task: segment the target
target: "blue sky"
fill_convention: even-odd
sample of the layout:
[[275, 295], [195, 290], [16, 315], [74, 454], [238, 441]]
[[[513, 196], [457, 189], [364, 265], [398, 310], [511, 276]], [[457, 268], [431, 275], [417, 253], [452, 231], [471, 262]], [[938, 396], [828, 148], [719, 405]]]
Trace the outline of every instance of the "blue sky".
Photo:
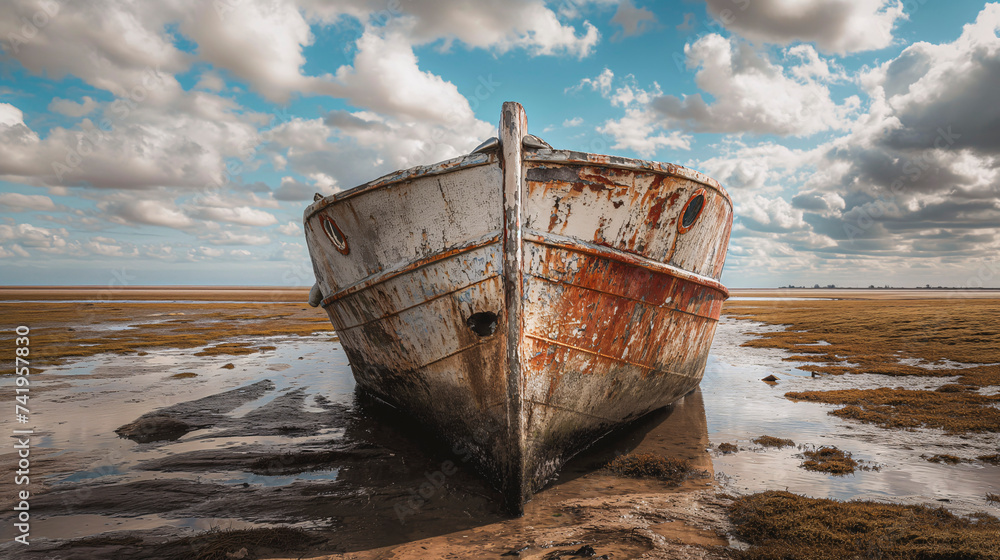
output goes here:
[[333, 193], [395, 170], [461, 155], [494, 133], [502, 101], [515, 100], [526, 106], [530, 130], [557, 147], [685, 164], [717, 178], [734, 196], [736, 222], [723, 281], [731, 287], [766, 287], [790, 284], [1000, 286], [1000, 104], [1000, 5], [971, 2], [856, 0], [717, 0], [673, 2], [594, 0], [475, 2], [468, 0], [172, 0], [164, 2], [17, 0], [0, 5], [0, 284], [78, 284], [311, 285], [313, 278], [302, 235], [301, 214], [314, 192]]

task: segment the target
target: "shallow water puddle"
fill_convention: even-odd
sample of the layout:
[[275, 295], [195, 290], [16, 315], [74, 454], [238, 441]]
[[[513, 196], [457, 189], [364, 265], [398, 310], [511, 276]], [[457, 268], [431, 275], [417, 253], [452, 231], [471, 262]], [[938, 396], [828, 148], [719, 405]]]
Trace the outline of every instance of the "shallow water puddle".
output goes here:
[[[792, 391], [901, 387], [909, 389], [933, 389], [955, 381], [956, 377], [896, 377], [867, 374], [848, 374], [840, 376], [802, 377], [795, 369], [796, 362], [782, 361], [790, 353], [777, 349], [739, 347], [755, 333], [775, 330], [774, 326], [723, 318], [719, 326], [701, 387], [704, 400], [710, 441], [716, 446], [723, 442], [736, 443], [740, 451], [733, 454], [713, 453], [713, 462], [719, 478], [734, 492], [750, 493], [771, 489], [784, 489], [814, 497], [891, 499], [906, 503], [936, 503], [962, 513], [991, 510], [983, 496], [1000, 488], [1000, 467], [978, 463], [951, 465], [930, 463], [920, 455], [947, 454], [968, 458], [997, 452], [996, 434], [946, 435], [941, 430], [887, 430], [827, 415], [838, 406], [792, 401], [783, 396]], [[799, 469], [801, 448], [835, 446], [881, 468], [877, 471], [861, 471], [841, 477]], [[764, 448], [749, 441], [764, 435], [794, 440], [799, 448]], [[760, 381], [769, 374], [780, 378], [774, 385]]]

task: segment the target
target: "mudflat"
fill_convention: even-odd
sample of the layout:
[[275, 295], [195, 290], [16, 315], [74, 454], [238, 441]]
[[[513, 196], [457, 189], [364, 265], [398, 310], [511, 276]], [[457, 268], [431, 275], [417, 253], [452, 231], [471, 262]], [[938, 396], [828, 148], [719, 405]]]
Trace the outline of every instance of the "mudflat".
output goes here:
[[[324, 312], [305, 306], [306, 289], [185, 288], [0, 288], [0, 312], [31, 329], [31, 420], [38, 439], [32, 451], [32, 545], [13, 543], [12, 520], [0, 525], [0, 553], [15, 551], [23, 558], [553, 558], [595, 557], [638, 558], [809, 557], [810, 549], [794, 539], [811, 534], [847, 534], [822, 552], [832, 558], [853, 557], [859, 542], [847, 530], [868, 519], [873, 543], [888, 543], [878, 535], [934, 531], [925, 548], [944, 558], [998, 558], [988, 543], [996, 530], [1000, 468], [995, 454], [997, 398], [1000, 393], [1000, 335], [996, 318], [1000, 299], [932, 290], [754, 291], [736, 291], [724, 311], [701, 390], [602, 439], [567, 465], [559, 477], [528, 504], [524, 518], [511, 519], [500, 512], [498, 495], [471, 470], [460, 450], [444, 448], [396, 412], [355, 392], [348, 361]], [[800, 466], [834, 446], [866, 468], [852, 474], [810, 470]], [[10, 513], [18, 487], [7, 477], [0, 479], [0, 507]], [[901, 538], [884, 552], [922, 554], [921, 543]], [[899, 503], [866, 507], [846, 499], [871, 497]], [[0, 470], [16, 470], [17, 454], [0, 454]], [[13, 349], [13, 331], [0, 335], [3, 348]], [[0, 428], [10, 434], [14, 419], [2, 417]], [[788, 488], [821, 500], [776, 491]], [[793, 505], [809, 514], [781, 513]], [[948, 480], [947, 490], [927, 481]], [[899, 525], [905, 511], [914, 523]]]

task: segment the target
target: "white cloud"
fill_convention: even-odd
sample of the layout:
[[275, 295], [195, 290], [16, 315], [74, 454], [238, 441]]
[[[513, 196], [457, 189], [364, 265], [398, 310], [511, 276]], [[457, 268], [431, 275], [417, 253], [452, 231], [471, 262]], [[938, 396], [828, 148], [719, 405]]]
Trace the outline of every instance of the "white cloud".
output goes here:
[[647, 111], [637, 108], [628, 108], [624, 117], [616, 120], [609, 120], [603, 125], [597, 128], [598, 132], [608, 135], [614, 139], [614, 143], [610, 147], [617, 150], [630, 149], [635, 151], [644, 157], [651, 157], [661, 148], [669, 148], [683, 150], [690, 149], [691, 136], [682, 134], [679, 130], [668, 133], [656, 133], [655, 118]]
[[199, 57], [219, 68], [225, 68], [234, 75], [252, 84], [255, 89], [272, 101], [286, 102], [292, 92], [302, 90], [307, 78], [300, 71], [306, 60], [301, 51], [314, 40], [310, 28], [303, 14], [293, 2], [285, 1], [271, 2], [252, 0], [243, 0], [229, 8], [227, 2], [192, 2], [181, 25], [181, 30], [198, 44]]
[[[405, 15], [399, 19], [411, 19], [412, 35], [416, 43], [427, 43], [442, 39], [448, 44], [455, 39], [469, 46], [505, 52], [515, 48], [522, 48], [534, 55], [550, 55], [565, 54], [582, 58], [590, 54], [600, 38], [600, 32], [591, 24], [585, 20], [579, 33], [574, 26], [561, 22], [558, 16], [540, 0], [513, 0], [506, 2], [485, 3], [474, 0], [413, 0], [399, 4]], [[579, 14], [567, 14], [574, 18]]]
[[193, 248], [189, 250], [187, 255], [190, 260], [198, 260], [217, 259], [225, 254], [224, 250], [212, 247], [198, 246], [200, 247]]
[[795, 208], [784, 199], [779, 197], [773, 198], [768, 198], [758, 195], [744, 197], [743, 203], [737, 203], [734, 212], [745, 226], [751, 229], [759, 231], [778, 232], [806, 230], [808, 226], [803, 219], [803, 212]]
[[[11, 0], [0, 3], [0, 37], [4, 38], [6, 55], [17, 60], [33, 74], [44, 74], [56, 80], [71, 74], [97, 88], [109, 91], [118, 96], [127, 96], [129, 91], [143, 84], [150, 70], [156, 69], [170, 76], [187, 68], [190, 57], [175, 47], [173, 38], [166, 30], [168, 22], [177, 20], [184, 8], [176, 3], [137, 2], [131, 3], [76, 2], [69, 3], [40, 0]], [[46, 14], [46, 24], [39, 27], [33, 26], [35, 32], [30, 40], [21, 32], [26, 22], [40, 14]], [[20, 38], [16, 43], [10, 38]]]
[[26, 223], [21, 223], [14, 225], [0, 224], [0, 243], [11, 243], [8, 249], [19, 256], [26, 257], [31, 255], [31, 251], [39, 251], [45, 253], [59, 253], [64, 251], [68, 245], [67, 239], [69, 235], [67, 229], [52, 229], [36, 226]]
[[358, 50], [354, 57], [353, 66], [340, 66], [331, 82], [316, 80], [312, 82], [313, 91], [347, 99], [353, 105], [409, 121], [418, 121], [442, 125], [457, 125], [476, 122], [468, 100], [459, 93], [455, 85], [430, 72], [421, 70], [413, 50], [410, 35], [412, 30], [396, 25], [386, 28], [368, 29], [357, 42]]
[[190, 206], [185, 209], [188, 215], [197, 218], [211, 221], [231, 223], [240, 225], [261, 227], [276, 224], [277, 220], [274, 215], [264, 211], [244, 206], [231, 208], [215, 207]]
[[128, 250], [123, 246], [118, 244], [113, 240], [101, 237], [90, 238], [90, 240], [82, 246], [92, 254], [109, 257], [124, 257], [130, 255], [137, 255], [138, 251], [134, 249]]
[[731, 0], [706, 0], [708, 11], [727, 28], [751, 40], [785, 45], [794, 42], [813, 42], [823, 51], [841, 54], [885, 48], [893, 42], [893, 29], [901, 19], [906, 19], [903, 3], [898, 0], [758, 0], [735, 2]]
[[13, 105], [6, 103], [0, 103], [0, 126], [9, 127], [13, 127], [20, 124], [23, 124], [23, 112]]
[[12, 211], [34, 210], [39, 211], [53, 210], [57, 207], [49, 197], [41, 195], [25, 195], [17, 193], [0, 193], [0, 206]]
[[575, 87], [567, 88], [566, 92], [580, 91], [585, 86], [594, 91], [598, 91], [602, 96], [607, 97], [610, 93], [614, 76], [613, 72], [609, 68], [605, 68], [600, 74], [594, 78], [583, 78]]
[[171, 203], [155, 200], [117, 200], [98, 203], [100, 209], [110, 221], [124, 225], [132, 225], [136, 224], [160, 226], [178, 229], [185, 229], [195, 225], [195, 221]]
[[651, 157], [661, 148], [689, 150], [692, 137], [678, 131], [662, 132], [657, 122], [658, 117], [648, 109], [649, 102], [662, 94], [660, 87], [655, 81], [649, 89], [640, 88], [632, 75], [626, 76], [621, 86], [612, 90], [614, 76], [612, 71], [606, 68], [594, 79], [583, 79], [577, 87], [589, 86], [610, 100], [612, 105], [624, 108], [625, 116], [617, 120], [611, 119], [596, 128], [597, 132], [613, 140], [611, 148], [617, 150], [633, 150], [644, 157]]
[[[52, 127], [44, 138], [23, 124], [0, 126], [0, 173], [27, 183], [51, 186], [85, 186], [101, 189], [146, 189], [167, 186], [198, 188], [223, 183], [226, 175], [226, 159], [240, 158], [253, 151], [258, 141], [257, 132], [233, 101], [205, 92], [186, 93], [175, 89], [158, 97], [130, 103], [120, 100], [106, 106], [102, 116], [93, 120], [86, 118], [72, 128]], [[17, 108], [0, 108], [8, 122], [20, 118]]]
[[98, 103], [88, 96], [84, 96], [80, 102], [75, 102], [71, 100], [56, 97], [50, 103], [47, 108], [51, 111], [67, 116], [77, 118], [82, 117], [91, 113], [98, 107]]
[[277, 228], [280, 233], [287, 236], [299, 236], [301, 233], [301, 228], [295, 222], [289, 221], [287, 224], [281, 225]]
[[583, 121], [582, 117], [576, 117], [564, 120], [561, 126], [568, 128], [572, 127], [576, 127], [582, 125], [584, 121]]
[[270, 238], [265, 235], [256, 235], [252, 234], [238, 233], [228, 230], [223, 231], [205, 236], [209, 243], [216, 245], [265, 245], [270, 242]]
[[709, 34], [684, 47], [688, 66], [698, 69], [695, 80], [699, 88], [713, 97], [715, 102], [706, 102], [700, 93], [679, 98], [671, 95], [660, 96], [651, 105], [662, 117], [667, 125], [698, 132], [750, 133], [806, 136], [830, 129], [845, 129], [850, 116], [860, 105], [858, 97], [851, 97], [839, 104], [832, 100], [826, 81], [833, 76], [825, 62], [808, 49], [793, 49], [789, 53], [793, 58], [805, 60], [801, 65], [790, 65], [792, 77], [786, 75], [785, 68], [768, 60], [766, 56], [744, 43], [715, 34]]

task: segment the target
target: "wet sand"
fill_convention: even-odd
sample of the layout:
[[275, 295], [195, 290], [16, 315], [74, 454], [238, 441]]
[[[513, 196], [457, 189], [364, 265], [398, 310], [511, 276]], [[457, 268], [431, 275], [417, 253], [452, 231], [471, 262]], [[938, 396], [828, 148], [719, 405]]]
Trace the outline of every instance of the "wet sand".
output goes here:
[[[194, 554], [180, 539], [213, 528], [292, 527], [308, 531], [301, 550], [269, 552], [274, 558], [502, 558], [504, 553], [519, 550], [519, 558], [544, 558], [590, 546], [611, 558], [716, 558], [735, 540], [725, 512], [732, 496], [782, 488], [816, 497], [884, 499], [896, 502], [943, 504], [961, 514], [993, 509], [982, 496], [1000, 490], [1000, 467], [982, 463], [931, 463], [920, 455], [947, 454], [974, 457], [996, 447], [996, 433], [952, 435], [933, 429], [889, 430], [830, 415], [831, 405], [788, 400], [785, 392], [817, 389], [909, 386], [933, 389], [954, 380], [940, 375], [894, 377], [866, 374], [814, 377], [789, 349], [741, 346], [786, 327], [765, 321], [724, 317], [701, 389], [601, 441], [572, 461], [554, 482], [528, 504], [523, 518], [511, 519], [499, 512], [497, 495], [458, 456], [430, 441], [404, 418], [356, 393], [346, 358], [323, 313], [258, 290], [220, 291], [140, 289], [107, 297], [97, 291], [45, 293], [0, 291], [0, 308], [11, 317], [30, 317], [33, 336], [93, 341], [86, 355], [42, 354], [44, 372], [32, 379], [32, 421], [39, 437], [32, 452], [32, 545], [14, 544], [10, 513], [16, 488], [11, 477], [0, 478], [0, 553], [16, 551], [25, 558], [188, 558]], [[601, 467], [613, 458], [627, 452], [646, 452], [689, 460], [700, 473], [675, 488], [657, 480], [619, 478]], [[843, 478], [799, 469], [802, 450], [832, 444], [882, 468]], [[763, 448], [750, 441], [762, 434], [794, 439], [796, 447]], [[183, 331], [206, 320], [226, 325], [194, 342]], [[78, 300], [95, 300], [85, 325], [72, 310]], [[0, 454], [0, 469], [15, 470], [16, 455]], [[760, 300], [736, 301], [728, 309], [772, 305]], [[155, 320], [180, 317], [192, 322], [163, 326]], [[720, 453], [720, 443], [735, 443], [737, 453]], [[12, 419], [0, 417], [0, 431], [11, 432]], [[304, 299], [306, 291], [292, 290], [279, 296]], [[771, 373], [779, 380], [773, 385], [759, 381]], [[35, 298], [46, 302], [14, 303]], [[795, 294], [786, 297], [831, 297]]]

